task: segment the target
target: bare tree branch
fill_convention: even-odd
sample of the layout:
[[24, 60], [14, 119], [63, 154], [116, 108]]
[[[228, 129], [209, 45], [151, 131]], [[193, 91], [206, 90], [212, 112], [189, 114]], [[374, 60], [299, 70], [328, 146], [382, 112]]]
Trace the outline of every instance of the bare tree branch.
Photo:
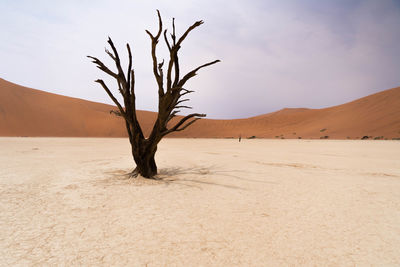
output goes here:
[[124, 110], [121, 105], [111, 92], [106, 85], [103, 80], [99, 79], [94, 82], [96, 82], [102, 85], [103, 88], [107, 93], [112, 100], [117, 106], [121, 114], [126, 118], [126, 115]]
[[131, 71], [131, 80], [130, 91], [131, 91], [130, 93], [131, 103], [133, 110], [135, 113], [135, 118], [136, 116], [135, 96], [135, 76], [133, 68]]
[[[192, 113], [194, 114], [190, 114], [181, 119], [177, 124], [168, 130], [163, 134], [164, 136], [172, 132], [176, 131], [180, 131], [179, 129], [183, 130], [182, 128], [178, 128], [180, 127], [188, 120], [192, 118], [196, 118], [199, 119], [203, 117], [206, 117], [206, 114]], [[185, 126], [185, 128], [187, 127], [189, 126]], [[190, 124], [192, 124], [191, 122]]]
[[171, 113], [168, 118], [167, 121], [168, 123], [172, 118], [176, 117], [176, 113], [177, 114], [181, 111], [179, 110], [175, 110], [172, 112]]
[[174, 131], [182, 131], [186, 129], [186, 128], [190, 126], [197, 121], [201, 119], [202, 118], [196, 118], [191, 121], [187, 123], [187, 124], [180, 128]]
[[161, 96], [163, 95], [163, 82], [164, 78], [163, 69], [164, 59], [162, 62], [158, 64], [158, 68], [160, 80], [159, 85], [159, 90], [161, 87], [161, 91], [158, 92], [161, 93], [162, 93]]
[[169, 51], [170, 53], [171, 51], [171, 46], [169, 42], [166, 33], [167, 35], [167, 28], [164, 32], [164, 39]]
[[210, 62], [200, 66], [195, 69], [191, 71], [187, 74], [179, 81], [178, 85], [179, 87], [183, 87], [188, 80], [196, 75], [196, 72], [202, 68], [215, 64], [219, 62], [220, 62], [220, 60], [217, 60]]
[[111, 47], [114, 53], [114, 58], [115, 64], [118, 70], [118, 76], [121, 81], [123, 81], [123, 87], [122, 87], [125, 93], [128, 89], [129, 88], [125, 88], [126, 82], [126, 78], [124, 73], [122, 69], [120, 59], [116, 48], [115, 47], [113, 42], [111, 38], [109, 36], [107, 41]]
[[151, 52], [153, 63], [153, 72], [157, 82], [158, 86], [158, 90], [159, 96], [160, 96], [164, 95], [163, 82], [163, 78], [161, 77], [161, 73], [157, 72], [159, 71], [159, 66], [156, 55], [156, 47], [158, 43], [158, 40], [162, 32], [162, 23], [161, 16], [159, 10], [157, 10], [157, 13], [159, 21], [159, 28], [158, 32], [156, 36], [153, 36], [147, 29], [146, 32], [150, 37], [152, 42], [152, 47]]
[[175, 87], [177, 84], [179, 80], [180, 76], [179, 66], [178, 51], [180, 49], [180, 45], [177, 46], [176, 44], [176, 40], [175, 23], [175, 19], [174, 17], [172, 22], [173, 28], [173, 32], [171, 36], [172, 36], [173, 44], [174, 47], [176, 47], [176, 51], [173, 56], [174, 56], [174, 62], [175, 72], [174, 81], [172, 86]]
[[181, 91], [185, 91], [182, 93], [180, 93], [180, 97], [185, 96], [183, 95], [189, 94], [195, 92], [193, 90], [189, 90], [182, 88], [181, 87]]
[[121, 115], [120, 111], [114, 110], [110, 110], [110, 112], [108, 113], [113, 114], [119, 117], [122, 117], [122, 113]]
[[174, 47], [176, 44], [176, 38], [175, 23], [175, 18], [173, 18], [172, 21], [173, 31], [171, 35], [173, 42]]
[[176, 109], [184, 108], [189, 109], [193, 109], [193, 107], [182, 105], [177, 106], [173, 107]]
[[162, 21], [160, 13], [158, 9], [157, 8], [157, 13], [159, 21], [159, 30], [155, 38], [158, 39], [160, 36], [162, 32]]
[[182, 103], [190, 100], [191, 99], [183, 99], [178, 101], [177, 101], [175, 105], [178, 105]]
[[92, 62], [96, 64], [98, 68], [116, 79], [118, 79], [118, 75], [110, 70], [110, 69], [106, 67], [104, 63], [101, 62], [98, 58], [90, 56], [87, 56], [87, 57], [92, 59]]
[[182, 36], [181, 36], [176, 44], [176, 46], [180, 46], [181, 44], [190, 32], [197, 27], [203, 24], [204, 23], [201, 19], [200, 21], [195, 22], [193, 25], [188, 28]]
[[[127, 83], [128, 87], [130, 87], [131, 83], [131, 78], [132, 62], [132, 55], [130, 47], [128, 43], [126, 45], [128, 52], [128, 56], [129, 60], [127, 74]], [[127, 92], [130, 94], [129, 90], [130, 88], [127, 88]]]
[[[181, 45], [181, 44], [191, 31], [202, 24], [203, 24], [203, 21], [198, 21], [191, 25], [179, 39], [177, 43], [176, 41], [175, 26], [175, 20], [173, 17], [173, 32], [171, 35], [172, 41], [173, 39], [173, 45], [171, 49], [170, 50], [170, 59], [168, 67], [167, 78], [167, 91], [170, 91], [172, 87], [176, 87], [178, 84], [180, 78], [179, 75], [179, 69], [178, 50], [180, 49]], [[174, 81], [172, 84], [172, 77], [171, 79], [172, 71], [172, 67], [175, 66], [175, 74]]]
[[160, 36], [162, 32], [162, 21], [161, 16], [159, 10], [157, 10], [157, 12], [159, 23], [159, 29], [156, 36], [154, 36], [147, 30], [145, 30], [147, 34], [150, 34], [148, 35], [152, 38], [150, 39], [156, 39], [157, 41]]
[[116, 58], [107, 48], [106, 49], [105, 47], [105, 51], [115, 62]]

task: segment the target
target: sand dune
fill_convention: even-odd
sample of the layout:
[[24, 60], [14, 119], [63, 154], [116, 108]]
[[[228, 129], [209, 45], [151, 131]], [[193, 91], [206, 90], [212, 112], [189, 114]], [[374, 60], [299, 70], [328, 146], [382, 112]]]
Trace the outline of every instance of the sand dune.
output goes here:
[[[205, 119], [201, 120], [183, 132], [176, 133], [170, 136], [177, 137], [220, 138], [237, 137], [241, 134], [243, 138], [254, 136], [262, 138], [328, 138], [343, 139], [347, 138], [358, 139], [364, 136], [391, 138], [400, 137], [400, 86], [341, 105], [323, 109], [285, 109], [275, 112], [251, 118], [231, 120], [217, 120]], [[17, 85], [4, 80], [0, 78], [0, 136], [17, 136], [114, 137], [126, 136], [123, 120], [109, 113], [114, 107], [109, 105], [53, 94]], [[149, 132], [156, 116], [155, 112], [138, 111], [138, 115], [145, 133]]]
[[349, 138], [354, 139], [358, 139], [364, 136], [371, 136], [375, 137], [382, 136], [389, 138], [400, 137], [400, 87], [398, 87], [375, 94], [341, 105], [323, 109], [285, 109], [271, 113], [247, 119], [235, 120], [203, 120], [189, 128], [181, 134], [189, 138], [197, 132], [202, 133], [207, 137], [212, 131], [213, 137], [236, 137], [240, 134], [245, 137], [253, 136], [267, 138], [296, 138], [300, 137], [305, 138], [319, 138], [327, 136], [329, 138], [344, 139]]
[[[110, 110], [116, 109], [115, 107], [108, 105], [49, 93], [17, 85], [0, 79], [0, 136], [44, 136], [67, 137], [77, 136], [80, 137], [118, 137], [125, 136], [125, 130], [123, 126], [123, 120], [110, 114]], [[142, 120], [148, 129], [155, 114], [151, 112], [140, 111], [138, 115]]]

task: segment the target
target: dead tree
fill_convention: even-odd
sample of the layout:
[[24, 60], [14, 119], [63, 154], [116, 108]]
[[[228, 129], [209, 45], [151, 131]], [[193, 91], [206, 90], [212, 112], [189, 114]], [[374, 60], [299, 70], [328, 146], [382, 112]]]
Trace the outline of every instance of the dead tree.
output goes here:
[[[155, 160], [155, 154], [157, 150], [157, 146], [163, 137], [173, 132], [182, 131], [201, 118], [207, 116], [204, 114], [194, 113], [184, 116], [180, 116], [178, 120], [172, 125], [172, 119], [184, 108], [192, 108], [182, 103], [190, 100], [182, 97], [194, 92], [185, 88], [187, 81], [196, 75], [200, 69], [217, 63], [219, 60], [210, 62], [193, 69], [185, 75], [181, 75], [179, 64], [178, 52], [183, 42], [190, 32], [202, 24], [201, 20], [196, 22], [187, 29], [181, 37], [177, 38], [175, 30], [175, 22], [173, 18], [172, 23], [172, 32], [169, 39], [167, 35], [167, 30], [163, 30], [162, 19], [159, 11], [157, 9], [158, 21], [158, 31], [155, 35], [146, 30], [151, 40], [151, 55], [153, 63], [153, 73], [158, 85], [158, 96], [159, 100], [158, 109], [158, 115], [151, 132], [147, 139], [144, 135], [136, 115], [135, 80], [135, 75], [132, 65], [132, 54], [129, 44], [126, 45], [128, 53], [128, 71], [124, 73], [117, 50], [109, 36], [108, 43], [113, 51], [105, 50], [115, 63], [116, 67], [116, 71], [112, 71], [96, 57], [88, 56], [96, 64], [98, 68], [115, 79], [117, 83], [119, 93], [122, 95], [124, 103], [121, 105], [103, 80], [99, 79], [95, 81], [100, 84], [119, 110], [112, 112], [124, 118], [127, 131], [132, 150], [132, 155], [137, 166], [131, 174], [134, 178], [139, 174], [144, 177], [151, 178], [157, 174], [157, 166]], [[156, 53], [157, 45], [162, 34], [166, 45], [169, 51], [169, 59], [165, 75], [164, 71], [164, 60], [159, 63]]]

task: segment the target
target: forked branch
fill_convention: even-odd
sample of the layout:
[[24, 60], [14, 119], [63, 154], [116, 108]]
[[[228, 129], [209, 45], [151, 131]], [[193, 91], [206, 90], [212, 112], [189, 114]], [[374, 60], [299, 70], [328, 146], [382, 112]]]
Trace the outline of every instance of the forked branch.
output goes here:
[[196, 68], [188, 73], [178, 82], [177, 86], [179, 87], [183, 87], [188, 80], [196, 75], [196, 72], [202, 68], [215, 64], [219, 62], [220, 62], [220, 60], [216, 60], [211, 62], [210, 62], [200, 66]]
[[118, 79], [118, 75], [110, 70], [108, 67], [106, 67], [104, 63], [97, 58], [96, 57], [88, 56], [86, 57], [91, 58], [93, 63], [97, 65], [97, 69], [98, 68], [109, 75], [115, 78], [116, 79]]
[[[127, 82], [125, 75], [122, 69], [120, 59], [116, 48], [111, 38], [109, 36], [107, 41], [111, 47], [114, 53], [114, 56], [112, 57], [110, 52], [107, 52], [107, 49], [106, 52], [114, 59], [118, 72], [118, 79], [122, 85], [122, 88], [125, 94], [129, 89], [130, 88], [126, 88]], [[128, 71], [129, 73], [129, 70]]]
[[154, 36], [152, 35], [150, 31], [146, 30], [146, 33], [149, 35], [152, 42], [151, 46], [152, 46], [151, 52], [153, 64], [153, 72], [157, 82], [158, 86], [158, 92], [160, 97], [164, 94], [163, 83], [162, 70], [158, 62], [156, 55], [156, 47], [158, 43], [159, 38], [162, 32], [162, 21], [161, 16], [159, 10], [157, 10], [157, 13], [159, 21], [159, 29], [156, 35]]
[[126, 117], [126, 114], [123, 108], [116, 98], [114, 96], [107, 86], [106, 85], [103, 80], [99, 79], [94, 81], [98, 83], [99, 83], [107, 93], [114, 103], [115, 103], [123, 117], [127, 118]]
[[[202, 118], [202, 117], [206, 117], [206, 114], [193, 113], [188, 115], [183, 118], [171, 128], [163, 133], [164, 136], [175, 131], [181, 131], [185, 129], [196, 121]], [[191, 121], [184, 125], [184, 123], [193, 118], [195, 119]]]
[[[180, 48], [182, 43], [191, 31], [202, 24], [204, 23], [201, 20], [196, 22], [187, 29], [183, 35], [179, 38], [177, 42], [176, 43], [175, 21], [174, 17], [172, 23], [173, 30], [171, 35], [172, 41], [172, 47], [170, 44], [168, 40], [166, 34], [166, 30], [164, 33], [164, 38], [169, 49], [170, 53], [170, 57], [168, 66], [167, 77], [167, 91], [169, 91], [173, 88], [177, 87], [180, 77], [179, 63], [178, 52]], [[172, 69], [174, 66], [175, 73], [174, 77], [174, 81], [172, 84]]]
[[185, 31], [185, 33], [181, 36], [176, 44], [176, 46], [178, 46], [179, 47], [184, 40], [191, 31], [197, 27], [203, 24], [204, 23], [201, 19], [200, 21], [197, 21]]

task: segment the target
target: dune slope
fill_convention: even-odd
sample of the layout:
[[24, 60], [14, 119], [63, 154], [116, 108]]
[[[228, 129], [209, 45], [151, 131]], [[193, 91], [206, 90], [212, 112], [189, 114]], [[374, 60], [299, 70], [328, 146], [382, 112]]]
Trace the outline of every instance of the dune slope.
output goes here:
[[208, 136], [212, 133], [216, 137], [236, 137], [241, 134], [244, 138], [253, 136], [265, 138], [315, 138], [358, 139], [364, 136], [391, 138], [400, 137], [400, 86], [374, 94], [342, 105], [321, 109], [306, 109], [302, 108], [294, 109], [283, 109], [279, 111], [259, 116], [246, 119], [232, 120], [203, 120], [193, 126], [182, 133], [188, 137], [193, 136], [197, 132], [201, 133]]
[[[49, 93], [17, 85], [0, 79], [0, 136], [28, 136], [83, 137], [118, 137], [125, 136], [125, 130], [123, 120], [116, 116], [110, 114], [110, 110], [115, 110], [116, 108], [110, 105], [83, 100]], [[139, 111], [138, 116], [143, 121], [145, 129], [149, 129], [156, 115], [153, 112]]]
[[[315, 138], [358, 139], [364, 136], [391, 138], [400, 137], [400, 86], [374, 94], [342, 105], [321, 109], [285, 109], [275, 112], [246, 119], [226, 120], [217, 120], [205, 119], [201, 120], [182, 132], [171, 134], [172, 137], [222, 138], [236, 138], [240, 135], [244, 138], [254, 136], [262, 138]], [[109, 111], [116, 108], [113, 106], [49, 93], [25, 87], [0, 79], [0, 136], [51, 136], [102, 137], [119, 137], [126, 136], [123, 120], [113, 115]], [[138, 111], [138, 116], [145, 134], [148, 134], [156, 117], [155, 112]]]

